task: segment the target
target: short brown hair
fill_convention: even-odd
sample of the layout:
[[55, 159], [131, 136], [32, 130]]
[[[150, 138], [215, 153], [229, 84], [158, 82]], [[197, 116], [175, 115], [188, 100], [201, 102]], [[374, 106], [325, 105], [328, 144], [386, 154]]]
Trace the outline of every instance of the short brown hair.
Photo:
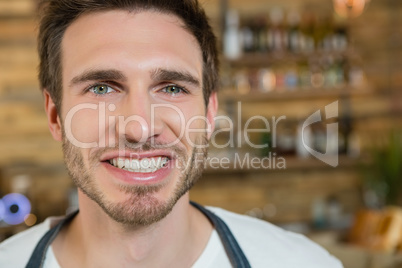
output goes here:
[[115, 10], [120, 9], [130, 11], [139, 11], [152, 10], [158, 12], [176, 15], [183, 21], [187, 30], [195, 37], [199, 44], [202, 51], [203, 61], [203, 88], [205, 104], [208, 105], [209, 95], [218, 89], [218, 59], [216, 43], [216, 38], [209, 23], [205, 12], [197, 0], [42, 0], [40, 5], [41, 15], [38, 39], [38, 50], [40, 59], [39, 72], [39, 78], [41, 89], [46, 89], [49, 93], [59, 112], [62, 100], [62, 76], [61, 53], [61, 45], [64, 34], [66, 30], [79, 16], [93, 12], [100, 11]]

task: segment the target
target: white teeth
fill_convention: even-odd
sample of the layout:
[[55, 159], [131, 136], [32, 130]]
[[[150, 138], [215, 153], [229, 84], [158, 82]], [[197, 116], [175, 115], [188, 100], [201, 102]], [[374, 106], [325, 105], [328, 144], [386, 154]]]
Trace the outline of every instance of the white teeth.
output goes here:
[[118, 162], [117, 165], [118, 168], [123, 168], [125, 163], [125, 160], [124, 159], [120, 159], [120, 158], [116, 161]]
[[142, 169], [148, 169], [151, 165], [151, 161], [150, 161], [146, 158], [145, 158], [141, 160], [140, 165]]
[[145, 173], [149, 173], [157, 171], [157, 170], [166, 166], [169, 160], [167, 157], [155, 157], [151, 158], [144, 158], [140, 160], [136, 159], [128, 160], [130, 159], [120, 158], [116, 158], [109, 161], [112, 165], [121, 169], [127, 170], [131, 172]]
[[131, 169], [135, 170], [140, 168], [139, 162], [136, 160], [132, 160], [131, 163]]

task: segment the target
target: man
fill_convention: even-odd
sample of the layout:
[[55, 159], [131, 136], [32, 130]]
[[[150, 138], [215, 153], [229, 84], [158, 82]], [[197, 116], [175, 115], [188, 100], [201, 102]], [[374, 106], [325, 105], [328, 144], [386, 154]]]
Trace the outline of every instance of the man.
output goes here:
[[188, 191], [201, 174], [207, 141], [211, 137], [217, 106], [217, 61], [216, 42], [203, 10], [195, 0], [48, 0], [45, 5], [39, 33], [40, 79], [50, 131], [55, 139], [62, 142], [66, 167], [78, 188], [80, 210], [64, 219], [51, 218], [39, 225], [4, 242], [0, 247], [0, 267], [231, 267], [288, 267], [329, 268], [341, 267], [340, 263], [321, 248], [301, 236], [286, 232], [265, 222], [213, 208], [206, 209], [194, 203], [190, 204]]

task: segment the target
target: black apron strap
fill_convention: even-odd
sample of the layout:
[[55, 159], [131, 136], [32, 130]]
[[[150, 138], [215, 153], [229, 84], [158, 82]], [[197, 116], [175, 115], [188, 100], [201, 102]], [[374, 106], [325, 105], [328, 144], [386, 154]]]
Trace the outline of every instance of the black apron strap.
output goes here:
[[193, 206], [198, 209], [213, 223], [218, 234], [221, 240], [227, 254], [231, 263], [234, 268], [247, 268], [251, 267], [243, 251], [240, 247], [231, 231], [224, 221], [215, 214], [209, 210], [198, 204], [194, 202], [190, 201]]
[[[249, 268], [251, 267], [247, 259], [232, 233], [224, 221], [212, 212], [208, 210], [202, 206], [194, 202], [190, 202], [193, 206], [202, 212], [213, 224], [221, 240], [225, 250], [231, 263], [234, 268]], [[26, 268], [41, 268], [43, 267], [47, 251], [49, 247], [60, 231], [62, 227], [73, 219], [78, 213], [78, 210], [68, 216], [63, 220], [55, 226], [48, 231], [41, 239], [36, 246], [30, 258]]]
[[69, 215], [46, 233], [45, 234], [37, 244], [26, 266], [26, 268], [39, 268], [43, 267], [47, 251], [49, 247], [60, 231], [63, 226], [70, 221], [78, 214], [78, 210]]

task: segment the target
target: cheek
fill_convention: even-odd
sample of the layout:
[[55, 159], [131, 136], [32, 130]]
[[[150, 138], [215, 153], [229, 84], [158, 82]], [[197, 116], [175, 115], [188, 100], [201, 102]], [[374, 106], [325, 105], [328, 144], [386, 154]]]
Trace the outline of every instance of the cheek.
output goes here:
[[206, 134], [206, 131], [208, 127], [208, 122], [206, 117], [202, 115], [199, 116], [195, 116], [188, 119], [186, 127], [186, 138], [187, 142], [191, 142], [191, 144], [196, 144], [201, 136]]
[[67, 112], [64, 118], [64, 127], [66, 136], [71, 142], [80, 143], [88, 143], [97, 142], [99, 139], [99, 112], [91, 108], [74, 108]]
[[205, 118], [205, 110], [203, 106], [192, 104], [194, 103], [189, 103], [185, 105], [184, 104], [167, 107], [159, 108], [155, 110], [155, 125], [157, 125], [159, 120], [163, 123], [164, 127], [166, 127], [173, 133], [173, 137], [168, 138], [170, 142], [173, 139], [180, 139], [183, 143], [188, 144], [195, 141], [198, 136], [200, 136], [200, 131], [205, 131], [205, 127], [206, 123]]
[[185, 128], [184, 142], [193, 146], [196, 144], [200, 136], [204, 135], [207, 128], [208, 122], [206, 117], [205, 112], [204, 106], [192, 106], [183, 108], [183, 113], [185, 116], [185, 124], [184, 128]]
[[[160, 125], [164, 128], [168, 128], [173, 135], [173, 137], [168, 137], [169, 142], [174, 141], [171, 139], [176, 139], [184, 134], [186, 121], [186, 117], [183, 111], [180, 106], [174, 105], [169, 105], [169, 107], [159, 107], [154, 110], [154, 118], [152, 119], [156, 129], [158, 129]], [[167, 129], [163, 129], [163, 131], [165, 134]]]

